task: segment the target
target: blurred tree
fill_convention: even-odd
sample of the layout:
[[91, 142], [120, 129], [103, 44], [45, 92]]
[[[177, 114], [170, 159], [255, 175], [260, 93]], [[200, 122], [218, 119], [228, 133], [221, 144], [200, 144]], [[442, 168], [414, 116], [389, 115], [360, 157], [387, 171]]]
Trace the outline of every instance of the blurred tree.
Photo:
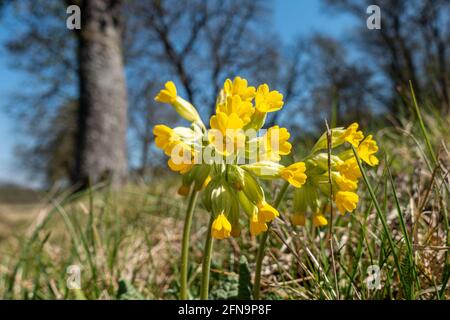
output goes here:
[[214, 111], [216, 96], [225, 79], [239, 74], [248, 76], [261, 69], [263, 63], [268, 63], [268, 51], [272, 49], [267, 43], [263, 36], [268, 36], [263, 24], [266, 17], [267, 3], [260, 0], [224, 1], [218, 0], [168, 0], [164, 1], [154, 0], [147, 1], [132, 1], [128, 8], [130, 39], [138, 39], [128, 51], [131, 57], [150, 57], [159, 64], [159, 70], [164, 70], [166, 80], [176, 78], [187, 99], [194, 103], [202, 112], [206, 118]]
[[[76, 109], [78, 97], [77, 46], [76, 33], [66, 29], [66, 3], [62, 1], [53, 1], [47, 0], [33, 1], [11, 0], [9, 5], [4, 7], [5, 28], [10, 34], [5, 43], [5, 47], [11, 58], [11, 66], [24, 72], [26, 76], [23, 84], [18, 91], [14, 92], [7, 106], [10, 113], [17, 119], [18, 133], [24, 134], [26, 140], [18, 147], [21, 163], [26, 170], [41, 181], [51, 184], [58, 183], [67, 184], [74, 172], [75, 156]], [[61, 155], [64, 159], [58, 159]]]
[[80, 105], [78, 115], [78, 125], [76, 163], [73, 179], [74, 183], [85, 185], [107, 179], [115, 186], [120, 186], [125, 182], [127, 174], [126, 138], [127, 122], [127, 87], [126, 89], [122, 48], [122, 9], [123, 1], [117, 0], [82, 0], [72, 2], [80, 6], [82, 27], [77, 33], [78, 38], [79, 97]]
[[332, 122], [343, 124], [357, 120], [364, 122], [370, 121], [371, 109], [375, 104], [373, 100], [376, 91], [373, 85], [373, 75], [371, 71], [365, 64], [361, 64], [348, 58], [348, 53], [344, 47], [337, 41], [331, 38], [320, 35], [316, 35], [310, 38], [310, 44], [308, 47], [308, 54], [311, 64], [311, 68], [307, 71], [314, 73], [311, 76], [312, 85], [310, 95], [314, 114], [323, 114], [323, 117], [315, 117], [319, 121], [318, 125], [323, 126], [323, 119], [328, 119]]
[[[74, 121], [78, 124], [75, 146], [66, 149], [75, 160], [69, 163], [75, 163], [70, 179], [75, 182], [84, 181], [90, 175], [93, 183], [107, 174], [112, 174], [112, 178], [121, 181], [125, 173], [124, 132], [126, 108], [124, 84], [122, 75], [121, 49], [123, 53], [130, 105], [129, 116], [132, 162], [140, 167], [140, 172], [145, 172], [152, 149], [151, 128], [161, 117], [170, 124], [173, 111], [169, 108], [154, 108], [153, 95], [165, 80], [175, 79], [182, 94], [193, 101], [207, 117], [212, 111], [217, 93], [225, 78], [240, 75], [274, 84], [274, 74], [266, 71], [274, 69], [273, 59], [277, 54], [276, 39], [265, 27], [267, 2], [244, 0], [239, 2], [212, 0], [123, 1], [55, 1], [47, 0], [31, 1], [15, 0], [8, 8], [14, 15], [11, 35], [6, 44], [14, 66], [28, 75], [29, 85], [21, 88], [9, 105], [11, 110], [25, 130], [27, 141], [21, 148], [22, 160], [29, 169], [30, 160], [48, 167], [67, 162], [50, 158], [63, 153], [48, 151], [58, 142], [68, 143], [68, 139], [54, 139], [55, 131], [50, 129], [53, 118], [74, 117], [73, 113], [64, 113], [64, 106], [79, 100], [79, 112]], [[66, 29], [66, 7], [71, 4], [80, 5], [82, 14], [82, 28], [79, 32]], [[41, 167], [41, 174], [51, 184], [56, 177], [63, 179], [62, 175], [49, 174], [54, 168], [45, 170]], [[57, 172], [67, 172], [65, 167]], [[268, 35], [274, 41], [266, 41]]]
[[43, 178], [46, 185], [56, 185], [60, 187], [68, 187], [68, 179], [73, 173], [75, 166], [75, 151], [77, 127], [77, 120], [78, 101], [72, 101], [58, 108], [55, 114], [47, 121], [37, 128], [32, 128], [33, 136], [40, 142], [27, 145], [18, 145], [17, 152], [26, 167], [38, 178]]
[[[386, 0], [324, 0], [328, 6], [341, 12], [353, 14], [360, 23], [358, 27], [358, 36], [354, 39], [356, 43], [372, 60], [392, 86], [389, 96], [390, 100], [388, 107], [394, 114], [398, 114], [400, 103], [395, 99], [397, 90], [404, 94], [409, 92], [409, 79], [413, 82], [417, 97], [422, 98], [426, 97], [428, 101], [443, 111], [449, 111], [449, 101], [450, 87], [448, 82], [450, 57], [448, 50], [448, 46], [450, 38], [450, 6], [448, 1], [442, 0], [429, 1], [419, 0], [398, 0], [394, 1]], [[381, 30], [370, 30], [365, 27], [366, 10], [368, 6], [373, 4], [380, 6], [381, 10]]]
[[[127, 112], [127, 100], [121, 44], [122, 32], [121, 7], [122, 1], [83, 0], [73, 1], [14, 1], [10, 9], [15, 13], [14, 27], [16, 32], [6, 44], [7, 49], [15, 57], [13, 65], [31, 75], [32, 85], [17, 93], [12, 111], [25, 126], [27, 132], [33, 137], [34, 143], [27, 143], [21, 154], [33, 154], [35, 158], [34, 163], [44, 163], [48, 170], [43, 170], [46, 180], [50, 182], [62, 178], [61, 174], [53, 174], [54, 171], [65, 172], [66, 181], [70, 179], [81, 187], [89, 182], [96, 183], [102, 179], [109, 178], [114, 185], [119, 185], [125, 181], [127, 169], [125, 136]], [[76, 116], [76, 139], [61, 139], [50, 124], [57, 119]], [[81, 8], [82, 20], [82, 29], [73, 31], [66, 29], [66, 7], [73, 4], [77, 5]], [[65, 106], [78, 99], [78, 110], [76, 114], [67, 112]], [[72, 161], [66, 162], [67, 156], [61, 149], [71, 152]], [[66, 168], [66, 163], [74, 163], [70, 176]], [[75, 146], [61, 146], [57, 144], [75, 143]], [[57, 156], [64, 156], [64, 159], [56, 159]], [[74, 120], [69, 120], [61, 123], [68, 123]]]

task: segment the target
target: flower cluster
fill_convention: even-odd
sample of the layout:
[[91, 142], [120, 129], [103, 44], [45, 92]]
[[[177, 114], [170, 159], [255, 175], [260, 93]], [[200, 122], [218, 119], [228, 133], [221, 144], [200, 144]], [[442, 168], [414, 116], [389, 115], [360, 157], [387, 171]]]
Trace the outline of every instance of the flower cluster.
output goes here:
[[187, 101], [178, 96], [174, 82], [167, 82], [164, 89], [156, 96], [155, 101], [170, 104], [182, 117], [190, 122], [192, 126], [172, 128], [164, 125], [154, 126], [155, 144], [169, 156], [168, 165], [171, 170], [181, 173], [183, 176], [179, 194], [187, 195], [193, 187], [195, 192], [204, 189], [203, 198], [205, 206], [214, 216], [210, 235], [217, 239], [240, 235], [240, 212], [244, 212], [247, 217], [250, 233], [256, 235], [267, 230], [267, 224], [279, 216], [279, 212], [268, 203], [263, 190], [258, 179], [284, 179], [296, 188], [301, 188], [307, 178], [305, 173], [306, 167], [305, 162], [298, 162], [286, 167], [278, 163], [282, 156], [290, 154], [292, 147], [289, 141], [290, 135], [287, 129], [274, 126], [266, 130], [262, 130], [268, 113], [280, 110], [283, 106], [283, 96], [278, 91], [270, 90], [267, 84], [262, 84], [257, 88], [248, 85], [245, 79], [237, 77], [232, 81], [227, 78], [216, 102], [216, 111], [209, 121], [211, 129], [207, 130], [194, 106]]
[[[331, 193], [329, 180], [331, 176], [333, 195], [333, 200], [338, 210], [342, 214], [354, 211], [357, 205], [359, 198], [356, 192], [361, 174], [357, 161], [350, 146], [354, 147], [359, 158], [370, 166], [375, 166], [379, 163], [375, 154], [379, 149], [371, 134], [365, 137], [362, 131], [358, 130], [358, 124], [354, 123], [346, 128], [336, 128], [331, 130], [331, 156], [328, 155], [328, 140], [326, 132], [321, 136], [313, 148], [310, 156], [305, 161], [306, 168], [305, 173], [309, 178], [302, 188], [295, 191], [293, 205], [294, 209], [294, 213], [291, 219], [294, 225], [305, 225], [306, 217], [306, 213], [311, 212], [313, 225], [318, 226], [326, 226], [328, 222], [324, 214], [329, 208], [324, 201], [322, 205], [322, 199], [326, 198], [330, 199]], [[331, 167], [329, 174], [329, 162]]]

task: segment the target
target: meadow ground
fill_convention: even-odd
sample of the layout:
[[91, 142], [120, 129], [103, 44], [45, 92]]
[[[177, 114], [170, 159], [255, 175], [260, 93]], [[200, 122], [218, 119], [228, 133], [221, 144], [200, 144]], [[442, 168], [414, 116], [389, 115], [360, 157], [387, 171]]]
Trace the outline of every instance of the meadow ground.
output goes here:
[[[379, 145], [380, 166], [375, 170], [367, 171], [367, 184], [361, 183], [359, 206], [351, 215], [335, 216], [331, 227], [316, 228], [308, 221], [305, 227], [293, 227], [287, 216], [291, 199], [289, 194], [280, 209], [282, 216], [273, 226], [263, 265], [262, 280], [262, 298], [269, 299], [449, 299], [449, 225], [448, 220], [450, 119], [431, 112], [424, 113], [424, 127], [417, 121], [406, 121], [374, 132]], [[0, 207], [0, 299], [178, 299], [179, 281], [180, 247], [186, 199], [176, 195], [180, 179], [170, 175], [163, 177], [154, 177], [149, 184], [135, 183], [118, 192], [99, 186], [78, 194], [46, 194], [23, 205], [4, 202]], [[214, 242], [210, 295], [211, 299], [249, 298], [258, 242], [244, 231], [240, 237]], [[189, 281], [191, 298], [199, 298], [202, 253], [209, 214], [199, 205], [195, 211], [191, 237]], [[68, 269], [72, 264], [81, 267], [81, 290], [72, 290], [67, 287]], [[267, 194], [274, 196], [279, 185], [267, 184]], [[368, 279], [369, 274], [380, 269], [379, 278]]]

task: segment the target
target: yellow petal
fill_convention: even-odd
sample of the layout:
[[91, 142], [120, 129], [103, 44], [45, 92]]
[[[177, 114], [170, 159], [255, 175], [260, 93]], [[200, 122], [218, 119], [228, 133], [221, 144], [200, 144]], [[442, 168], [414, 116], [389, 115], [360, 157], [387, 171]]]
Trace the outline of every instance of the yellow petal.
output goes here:
[[171, 81], [169, 81], [165, 83], [165, 89], [162, 89], [155, 98], [156, 101], [163, 103], [171, 103], [175, 100], [177, 96], [177, 92], [175, 84]]
[[318, 212], [314, 214], [312, 218], [313, 225], [317, 227], [321, 227], [327, 225], [328, 223], [328, 222], [324, 215], [319, 212]]
[[335, 202], [337, 207], [341, 214], [345, 214], [347, 212], [351, 212], [355, 209], [359, 199], [358, 195], [356, 193], [349, 191], [338, 191], [335, 196]]
[[268, 228], [265, 222], [259, 220], [258, 216], [257, 214], [253, 214], [253, 215], [250, 222], [250, 232], [252, 236], [256, 236], [261, 233], [267, 231]]
[[265, 201], [264, 200], [257, 205], [258, 209], [258, 219], [262, 222], [269, 222], [273, 220], [277, 217], [279, 216], [279, 212]]
[[304, 162], [297, 162], [283, 169], [282, 169], [280, 174], [282, 178], [289, 182], [292, 185], [297, 188], [300, 188], [306, 181], [307, 177], [305, 173], [306, 169], [305, 164]]
[[352, 123], [344, 132], [342, 136], [343, 140], [348, 142], [354, 146], [356, 148], [364, 137], [362, 131], [358, 131], [358, 127], [359, 127], [358, 123]]
[[372, 139], [372, 135], [368, 135], [360, 144], [357, 149], [358, 156], [365, 162], [371, 166], [375, 166], [378, 165], [379, 161], [375, 154], [378, 150], [378, 147], [376, 141]]
[[227, 238], [230, 236], [232, 227], [231, 228], [231, 224], [223, 213], [220, 213], [215, 219], [212, 224], [211, 230], [211, 234], [213, 238], [218, 239], [222, 239]]

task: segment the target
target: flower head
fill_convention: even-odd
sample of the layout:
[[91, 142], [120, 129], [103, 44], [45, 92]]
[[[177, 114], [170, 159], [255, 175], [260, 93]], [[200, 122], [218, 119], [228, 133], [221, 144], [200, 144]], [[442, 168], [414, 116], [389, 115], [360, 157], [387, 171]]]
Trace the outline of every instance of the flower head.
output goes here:
[[313, 213], [312, 221], [314, 226], [319, 227], [320, 227], [324, 226], [328, 224], [328, 222], [326, 218], [322, 213], [318, 212], [317, 211], [314, 215]]
[[169, 81], [165, 83], [164, 89], [160, 90], [158, 94], [154, 99], [158, 102], [170, 104], [174, 103], [177, 97], [177, 90], [175, 84], [171, 81]]
[[361, 172], [358, 165], [357, 161], [355, 157], [346, 160], [342, 162], [336, 166], [339, 173], [347, 178], [352, 180], [356, 180], [361, 177]]
[[281, 160], [281, 156], [290, 154], [292, 146], [288, 141], [290, 137], [290, 134], [286, 128], [280, 128], [279, 126], [275, 126], [268, 129], [262, 139], [262, 143], [263, 153], [262, 160], [267, 160], [276, 162]]
[[361, 143], [358, 147], [357, 149], [357, 153], [360, 158], [365, 162], [371, 166], [375, 166], [378, 165], [379, 161], [375, 154], [378, 150], [378, 147], [376, 141], [372, 139], [372, 135], [368, 135]]
[[256, 236], [261, 233], [267, 231], [268, 228], [266, 223], [260, 220], [257, 214], [256, 213], [252, 215], [250, 223], [250, 231], [251, 235]]
[[358, 195], [356, 193], [349, 191], [338, 191], [335, 196], [335, 202], [337, 207], [341, 214], [345, 214], [347, 212], [351, 212], [355, 209], [359, 199]]
[[218, 104], [216, 111], [216, 113], [222, 112], [229, 116], [233, 114], [237, 115], [242, 121], [244, 125], [251, 121], [251, 117], [254, 111], [251, 101], [242, 100], [241, 96], [237, 95], [233, 96], [229, 96], [225, 99], [225, 103]]
[[165, 151], [166, 155], [170, 155], [171, 152], [175, 142], [177, 142], [181, 141], [181, 138], [175, 133], [173, 129], [167, 126], [163, 125], [156, 125], [153, 130], [153, 132], [155, 136], [155, 143], [157, 147]]
[[216, 239], [222, 239], [227, 238], [230, 236], [231, 232], [231, 225], [230, 223], [224, 214], [225, 213], [220, 213], [215, 219], [212, 224], [211, 231], [211, 236]]
[[174, 108], [179, 115], [190, 122], [203, 124], [199, 115], [195, 107], [190, 103], [177, 95], [177, 90], [175, 84], [171, 81], [167, 81], [165, 85], [164, 89], [160, 90], [156, 97], [155, 96], [155, 101], [170, 104]]
[[273, 220], [277, 217], [279, 216], [279, 212], [265, 201], [264, 200], [257, 204], [258, 212], [258, 217], [259, 221], [268, 222], [272, 221]]
[[258, 87], [255, 98], [255, 106], [258, 111], [262, 113], [274, 112], [280, 110], [284, 104], [283, 99], [283, 95], [279, 93], [279, 92], [275, 90], [271, 91], [269, 90], [269, 86], [267, 84], [263, 84]]
[[237, 153], [239, 148], [243, 146], [245, 142], [245, 137], [242, 131], [244, 124], [241, 118], [237, 114], [233, 113], [229, 115], [223, 112], [218, 112], [217, 114], [211, 117], [210, 121], [211, 129], [208, 134], [209, 141], [220, 154], [228, 155]]
[[282, 178], [289, 182], [292, 185], [297, 188], [300, 188], [305, 182], [307, 178], [306, 174], [305, 173], [306, 169], [305, 164], [304, 162], [297, 162], [283, 169], [282, 169], [280, 174]]
[[[359, 199], [357, 192], [358, 180], [362, 175], [352, 147], [356, 148], [357, 154], [362, 160], [372, 166], [378, 164], [378, 160], [374, 155], [378, 149], [377, 145], [370, 134], [365, 138], [357, 123], [353, 123], [346, 128], [341, 127], [328, 130], [322, 134], [312, 149], [311, 153], [304, 159], [305, 167], [304, 173], [308, 179], [301, 188], [295, 191], [293, 201], [295, 215], [290, 219], [297, 224], [302, 225], [305, 215], [313, 211], [312, 220], [314, 226], [327, 226], [327, 220], [324, 215], [327, 200], [332, 196], [334, 204], [342, 215], [355, 210]], [[287, 173], [285, 178], [289, 181]], [[330, 181], [333, 187], [330, 188]]]
[[254, 98], [255, 94], [255, 87], [251, 86], [248, 86], [247, 80], [239, 77], [235, 77], [235, 78], [232, 82], [230, 79], [226, 79], [225, 83], [224, 84], [224, 91], [226, 96], [233, 96], [237, 95], [238, 96], [244, 101], [250, 101]]
[[345, 141], [349, 143], [355, 147], [358, 147], [359, 144], [364, 137], [362, 131], [358, 131], [358, 127], [359, 127], [358, 123], [352, 123], [344, 132], [340, 138]]

